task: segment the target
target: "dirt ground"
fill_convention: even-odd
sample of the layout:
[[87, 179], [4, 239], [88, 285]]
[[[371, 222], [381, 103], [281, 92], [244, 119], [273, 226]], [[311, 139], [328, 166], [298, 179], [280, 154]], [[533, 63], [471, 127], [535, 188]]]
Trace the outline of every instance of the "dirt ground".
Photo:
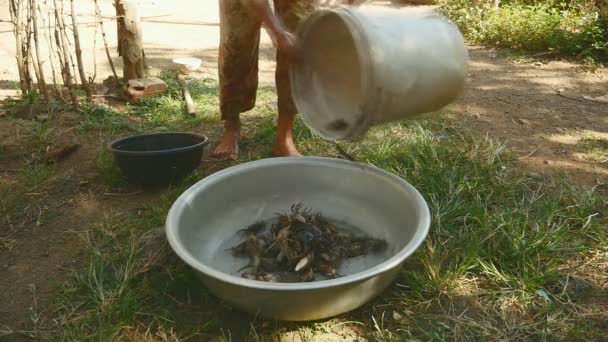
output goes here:
[[[585, 100], [583, 96], [600, 96], [608, 93], [608, 71], [602, 67], [571, 62], [501, 56], [501, 51], [480, 47], [470, 47], [471, 69], [466, 90], [460, 98], [445, 110], [455, 125], [483, 132], [507, 145], [531, 174], [567, 172], [579, 184], [604, 186], [608, 180], [608, 160], [594, 158], [580, 142], [584, 139], [608, 139], [608, 104]], [[18, 327], [31, 320], [35, 312], [47, 302], [52, 291], [65, 280], [70, 270], [82, 264], [79, 258], [80, 247], [84, 243], [76, 232], [83, 232], [88, 224], [108, 211], [124, 212], [135, 211], [159, 195], [153, 192], [118, 195], [106, 192], [95, 180], [95, 157], [100, 137], [78, 134], [74, 128], [73, 115], [65, 115], [53, 132], [54, 144], [76, 141], [83, 146], [66, 160], [56, 166], [57, 170], [50, 182], [61, 182], [64, 192], [51, 198], [44, 191], [30, 194], [33, 214], [28, 224], [11, 236], [10, 248], [0, 248], [0, 326]], [[161, 18], [169, 20], [206, 22], [192, 25], [146, 22], [144, 26], [146, 50], [153, 72], [170, 67], [172, 58], [191, 55], [204, 59], [204, 72], [211, 77], [216, 76], [217, 48], [219, 38], [217, 1], [182, 0], [176, 8], [175, 3], [163, 0], [142, 0], [142, 17], [169, 14]], [[0, 186], [20, 181], [14, 171], [23, 165], [17, 157], [23, 133], [31, 123], [25, 120], [0, 119], [0, 142], [7, 152], [0, 159]], [[17, 80], [14, 62], [14, 43], [7, 24], [0, 23], [0, 78], [3, 82]], [[274, 52], [265, 36], [261, 55], [260, 72], [263, 83], [273, 84]], [[97, 76], [100, 80], [111, 75], [98, 41], [96, 54], [98, 62]], [[6, 82], [0, 83], [0, 97], [15, 95], [15, 89]], [[0, 19], [8, 19], [7, 0], [0, 0]], [[216, 139], [218, 132], [209, 127], [196, 129]], [[92, 11], [81, 1], [82, 23]], [[104, 15], [112, 15], [111, 1], [103, 0]], [[114, 41], [115, 26], [109, 21], [105, 31], [110, 33], [110, 41]], [[46, 210], [56, 212], [52, 217], [45, 217]], [[205, 163], [206, 172], [214, 166]], [[13, 227], [0, 227], [6, 231]]]
[[470, 47], [470, 74], [465, 92], [456, 102], [446, 108], [451, 118], [467, 127], [482, 131], [504, 143], [513, 150], [523, 164], [533, 173], [567, 173], [581, 184], [604, 186], [608, 178], [608, 162], [605, 158], [595, 159], [582, 145], [580, 140], [608, 140], [608, 104], [586, 100], [584, 96], [596, 97], [608, 94], [608, 70], [599, 66], [586, 65], [563, 61], [508, 57], [499, 57], [494, 49]]
[[[26, 194], [28, 203], [18, 224], [1, 227], [3, 239], [0, 244], [0, 271], [3, 275], [0, 281], [0, 326], [20, 327], [41, 312], [51, 298], [52, 292], [63, 283], [71, 270], [84, 266], [79, 258], [84, 242], [82, 234], [90, 223], [98, 220], [109, 213], [116, 212], [126, 213], [142, 207], [149, 201], [157, 197], [158, 193], [151, 192], [139, 193], [136, 197], [111, 193], [101, 186], [96, 178], [95, 159], [99, 145], [98, 137], [75, 133], [74, 124], [69, 113], [53, 125], [51, 133], [54, 146], [62, 146], [76, 142], [82, 146], [63, 162], [55, 165], [54, 175], [35, 191]], [[25, 166], [21, 156], [28, 139], [23, 133], [32, 122], [18, 119], [8, 124], [3, 120], [0, 136], [4, 152], [0, 158], [0, 187], [21, 181], [16, 171]], [[50, 188], [61, 189], [58, 193]]]

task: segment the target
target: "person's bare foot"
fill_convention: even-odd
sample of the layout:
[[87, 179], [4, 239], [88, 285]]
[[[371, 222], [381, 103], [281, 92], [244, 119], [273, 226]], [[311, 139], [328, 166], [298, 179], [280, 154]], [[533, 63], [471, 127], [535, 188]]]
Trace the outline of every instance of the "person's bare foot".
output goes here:
[[224, 124], [224, 135], [220, 143], [211, 154], [212, 158], [223, 160], [237, 160], [239, 152], [240, 130], [241, 127], [240, 120], [226, 120]]
[[291, 139], [289, 141], [275, 142], [272, 149], [273, 155], [277, 157], [297, 157], [302, 156], [297, 149], [295, 145]]
[[279, 115], [278, 119], [277, 132], [277, 137], [272, 149], [273, 155], [277, 157], [293, 157], [302, 156], [298, 151], [293, 141], [292, 133], [293, 119], [295, 115]]

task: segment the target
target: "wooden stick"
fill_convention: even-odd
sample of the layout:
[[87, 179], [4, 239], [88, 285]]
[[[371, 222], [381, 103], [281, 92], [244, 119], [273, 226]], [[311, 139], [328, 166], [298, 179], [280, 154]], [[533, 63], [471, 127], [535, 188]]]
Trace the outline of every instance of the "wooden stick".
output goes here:
[[191, 21], [175, 20], [165, 20], [159, 19], [145, 20], [144, 18], [143, 22], [157, 23], [166, 24], [185, 25], [196, 26], [219, 26], [220, 24], [216, 22]]
[[64, 62], [65, 60], [63, 52], [63, 47], [61, 43], [60, 35], [59, 30], [59, 21], [56, 15], [54, 15], [55, 24], [53, 34], [55, 44], [57, 48], [57, 56], [59, 60], [59, 64], [62, 78], [64, 86], [67, 87], [68, 82], [67, 81], [67, 75]]
[[[61, 44], [61, 48], [63, 52], [63, 68], [65, 73], [66, 79], [66, 85], [69, 91], [71, 100], [74, 107], [77, 108], [79, 107], [79, 103], [76, 94], [74, 85], [72, 83], [72, 79], [69, 62], [67, 57], [68, 51], [66, 40], [66, 35], [61, 32], [56, 31], [58, 36], [57, 39]], [[55, 14], [60, 31], [65, 31], [65, 27], [62, 18], [60, 14], [57, 0], [53, 0], [55, 8]]]
[[538, 151], [538, 149], [534, 149], [533, 151], [526, 155], [521, 157], [516, 158], [519, 159], [519, 160], [528, 158], [534, 154]]
[[66, 62], [67, 59], [67, 53], [64, 49], [63, 40], [62, 28], [60, 18], [57, 13], [58, 9], [55, 0], [53, 0], [55, 4], [55, 25], [54, 36], [57, 48], [57, 54], [60, 61], [60, 65], [65, 87], [68, 87], [68, 80], [69, 70], [66, 69], [66, 63], [69, 65], [69, 61]]
[[102, 18], [100, 9], [98, 4], [98, 0], [94, 0], [95, 4], [95, 8], [96, 16], [99, 21], [101, 31], [107, 58], [113, 74], [115, 80], [118, 81], [118, 77], [115, 68], [110, 52], [108, 45]]
[[98, 25], [96, 24], [94, 25], [93, 40], [93, 50], [92, 48], [93, 54], [93, 75], [88, 77], [88, 81], [92, 91], [94, 92], [94, 83], [97, 76], [97, 60], [96, 56], [97, 56], [96, 50], [97, 50], [98, 29]]
[[104, 196], [132, 196], [137, 195], [142, 193], [142, 191], [134, 191], [136, 192], [126, 193], [103, 193]]
[[[221, 25], [217, 22], [190, 21], [170, 20], [144, 19], [147, 17], [141, 17], [141, 22], [145, 22], [162, 24], [177, 25], [200, 26], [218, 26]], [[91, 22], [87, 21], [78, 23], [80, 27], [87, 27], [94, 26], [98, 22], [97, 20]], [[13, 30], [2, 30], [0, 33], [4, 33], [13, 32]], [[55, 28], [53, 26], [43, 27], [49, 29]], [[102, 20], [102, 22], [112, 22], [109, 20]], [[124, 16], [115, 17], [118, 19], [124, 18]], [[102, 18], [111, 18], [105, 16]], [[10, 22], [9, 20], [4, 22]]]
[[187, 113], [191, 116], [195, 116], [196, 114], [192, 98], [190, 94], [185, 81], [185, 77], [182, 75], [178, 75], [178, 81], [181, 85], [182, 91], [186, 105]]
[[[62, 78], [64, 86], [68, 87], [67, 86], [68, 82], [67, 77], [67, 73], [65, 69], [65, 62], [64, 64], [65, 58], [63, 53], [63, 49], [60, 38], [60, 34], [57, 26], [54, 31], [54, 36], [55, 44], [57, 47], [57, 51], [56, 51], [58, 59], [59, 59], [59, 64]], [[54, 19], [57, 21], [57, 18]]]
[[78, 73], [76, 65], [72, 52], [71, 46], [72, 44], [69, 37], [67, 33], [69, 26], [65, 24], [63, 13], [64, 13], [63, 6], [63, 0], [58, 0], [60, 1], [61, 9], [60, 11], [62, 15], [60, 17], [61, 24], [61, 28], [60, 33], [62, 33], [65, 39], [66, 44], [66, 48], [64, 52], [68, 57], [71, 67], [71, 75], [73, 75], [73, 82], [76, 88], [78, 88]]
[[75, 12], [74, 0], [70, 0], [71, 6], [71, 13], [73, 30], [75, 50], [78, 65], [78, 69], [80, 76], [82, 86], [85, 91], [87, 98], [88, 102], [92, 102], [91, 92], [91, 88], [84, 71], [84, 66], [82, 58], [82, 52], [80, 44], [77, 22]]
[[20, 80], [20, 87], [22, 94], [27, 94], [27, 89], [25, 79], [25, 70], [24, 65], [22, 48], [21, 27], [21, 0], [11, 0], [10, 4], [11, 12], [11, 18], [15, 23], [14, 28], [14, 32], [16, 43], [16, 56], [18, 69]]
[[33, 67], [35, 76], [36, 77], [36, 81], [38, 85], [40, 92], [42, 91], [40, 88], [40, 78], [41, 80], [40, 72], [38, 64], [34, 62], [36, 59], [34, 56], [34, 52], [30, 47], [28, 53], [29, 57], [29, 61], [31, 61], [31, 66]]
[[[141, 16], [142, 21], [145, 21], [145, 19], [150, 18], [157, 18], [170, 16], [172, 14], [164, 14], [160, 15], [144, 16]], [[101, 16], [102, 19], [109, 19], [113, 21], [120, 18], [122, 18], [125, 16]]]
[[79, 144], [74, 144], [70, 145], [67, 145], [47, 152], [44, 157], [44, 161], [47, 163], [59, 162], [60, 161], [74, 152], [80, 148], [82, 146]]
[[[45, 36], [47, 41], [49, 53], [49, 62], [51, 67], [53, 83], [57, 97], [63, 98], [63, 94], [61, 86], [57, 84], [57, 79], [55, 65], [54, 61], [55, 55], [53, 50], [53, 46], [51, 36], [51, 31], [49, 27]], [[39, 1], [38, 4], [38, 9], [42, 22], [42, 26], [46, 28], [46, 21], [45, 17], [42, 12]], [[47, 5], [47, 1], [44, 0], [44, 4], [47, 9], [47, 16], [49, 19], [49, 23], [51, 16], [51, 12]]]
[[34, 60], [30, 57], [31, 53], [31, 22], [30, 7], [26, 3], [26, 15], [27, 21], [25, 26], [26, 28], [25, 30], [26, 34], [24, 38], [25, 42], [22, 46], [23, 50], [24, 63], [26, 79], [26, 84], [28, 91], [32, 91], [33, 85], [30, 67]]
[[38, 6], [36, 0], [30, 0], [31, 13], [33, 21], [33, 29], [35, 48], [37, 67], [38, 65], [38, 72], [37, 76], [38, 80], [38, 86], [46, 101], [49, 102], [49, 94], [46, 85], [42, 63], [40, 57], [39, 39], [37, 17], [36, 10]]
[[111, 94], [94, 94], [93, 97], [100, 97], [113, 98], [118, 100], [125, 101], [126, 99], [124, 96], [120, 96]]
[[559, 96], [573, 100], [581, 102], [584, 101], [583, 99], [579, 98], [569, 95], [562, 93], [564, 92], [558, 91], [555, 93]]
[[[39, 91], [40, 90], [39, 85], [40, 75], [37, 63], [35, 62], [36, 60], [32, 46], [32, 41], [31, 37], [33, 32], [31, 22], [32, 24], [32, 19], [30, 5], [29, 0], [28, 0], [27, 5], [28, 6], [27, 11], [28, 23], [27, 30], [27, 34], [28, 38], [26, 42], [27, 50], [24, 54], [24, 56], [27, 52], [27, 57], [26, 57], [28, 69], [31, 70], [33, 69], [35, 78], [35, 83], [31, 76], [32, 75], [31, 71], [29, 72], [31, 81], [31, 86], [30, 90], [34, 90], [34, 85], [37, 85]], [[41, 91], [38, 92], [41, 93]]]
[[71, 47], [71, 43], [68, 38], [67, 42], [68, 46], [68, 55], [71, 67], [72, 67], [71, 73], [73, 76], [73, 82], [76, 88], [77, 89], [79, 85], [79, 81], [77, 68], [72, 51]]

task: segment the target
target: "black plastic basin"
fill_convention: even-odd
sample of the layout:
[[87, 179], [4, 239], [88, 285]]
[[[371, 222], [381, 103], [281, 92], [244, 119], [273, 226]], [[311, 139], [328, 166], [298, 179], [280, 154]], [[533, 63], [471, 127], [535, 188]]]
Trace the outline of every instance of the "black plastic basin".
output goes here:
[[137, 135], [123, 138], [114, 141], [109, 146], [119, 167], [129, 182], [145, 185], [162, 185], [174, 182], [192, 173], [198, 166], [202, 158], [204, 146], [208, 143], [208, 137], [192, 133], [176, 133], [161, 133]]

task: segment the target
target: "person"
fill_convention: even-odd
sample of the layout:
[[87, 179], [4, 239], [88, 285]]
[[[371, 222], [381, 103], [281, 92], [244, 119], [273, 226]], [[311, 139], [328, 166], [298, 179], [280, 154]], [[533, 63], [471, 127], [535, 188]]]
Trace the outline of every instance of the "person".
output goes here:
[[265, 27], [277, 49], [275, 78], [278, 101], [277, 135], [272, 149], [274, 156], [300, 156], [292, 138], [292, 126], [297, 111], [291, 94], [288, 73], [289, 64], [296, 62], [299, 57], [293, 33], [300, 22], [317, 8], [318, 0], [274, 0], [274, 13], [268, 0], [220, 0], [220, 39], [219, 62], [220, 104], [221, 117], [224, 122], [224, 132], [222, 140], [212, 153], [212, 157], [220, 159], [238, 159], [241, 128], [240, 114], [254, 108], [258, 83], [258, 58], [261, 28]]

